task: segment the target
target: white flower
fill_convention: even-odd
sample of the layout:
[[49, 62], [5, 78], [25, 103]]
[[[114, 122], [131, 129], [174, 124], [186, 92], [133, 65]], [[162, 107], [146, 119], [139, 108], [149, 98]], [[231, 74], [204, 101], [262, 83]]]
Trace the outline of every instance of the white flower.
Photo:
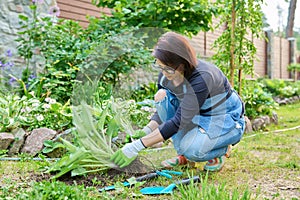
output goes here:
[[38, 103], [33, 103], [32, 106], [36, 108], [39, 107], [40, 104]]
[[49, 109], [50, 108], [50, 104], [44, 104], [42, 107], [45, 109]]
[[39, 115], [35, 117], [37, 118], [36, 119], [39, 121], [45, 120], [44, 119], [43, 115]]
[[33, 110], [29, 107], [27, 107], [24, 109], [28, 112], [31, 112]]
[[34, 96], [34, 91], [32, 91], [28, 93], [31, 95]]
[[48, 97], [46, 98], [45, 99], [46, 102], [50, 102], [51, 98]]
[[135, 103], [135, 100], [128, 100], [129, 105], [130, 104]]
[[150, 112], [150, 108], [145, 106], [144, 106], [140, 109], [145, 111], [147, 112]]
[[50, 99], [49, 104], [55, 104], [56, 102], [56, 100], [54, 99]]

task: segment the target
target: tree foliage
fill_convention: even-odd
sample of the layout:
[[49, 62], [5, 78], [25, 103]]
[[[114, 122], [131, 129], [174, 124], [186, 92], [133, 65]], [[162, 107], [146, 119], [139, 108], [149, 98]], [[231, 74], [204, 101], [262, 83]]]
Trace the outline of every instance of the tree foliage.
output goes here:
[[216, 5], [220, 8], [219, 13], [220, 22], [218, 26], [226, 24], [226, 29], [218, 39], [214, 43], [214, 47], [216, 50], [216, 54], [212, 57], [216, 63], [228, 76], [233, 86], [236, 79], [234, 78], [238, 77], [239, 89], [239, 93], [241, 93], [242, 74], [252, 74], [253, 70], [254, 62], [256, 58], [256, 48], [253, 42], [254, 38], [259, 38], [263, 37], [262, 31], [263, 23], [263, 14], [261, 10], [261, 5], [264, 0], [217, 0]]
[[212, 5], [209, 1], [203, 0], [159, 0], [143, 0], [135, 1], [131, 0], [127, 1], [123, 0], [92, 0], [93, 4], [99, 7], [107, 7], [112, 9], [112, 18], [119, 19], [120, 22], [125, 22], [129, 26], [166, 28], [189, 36], [195, 35], [200, 31], [207, 31], [210, 29], [210, 25], [212, 21], [212, 16], [218, 11]]

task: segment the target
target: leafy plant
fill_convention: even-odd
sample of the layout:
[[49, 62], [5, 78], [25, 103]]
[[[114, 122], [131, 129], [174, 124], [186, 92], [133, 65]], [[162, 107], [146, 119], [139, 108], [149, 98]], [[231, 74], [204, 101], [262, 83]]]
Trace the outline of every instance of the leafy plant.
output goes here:
[[107, 103], [103, 109], [98, 110], [90, 106], [84, 101], [73, 109], [73, 123], [76, 128], [76, 145], [71, 143], [64, 139], [60, 138], [66, 148], [68, 153], [47, 169], [47, 172], [59, 172], [52, 178], [57, 178], [70, 171], [72, 176], [80, 175], [92, 172], [102, 171], [110, 168], [117, 167], [110, 159], [114, 152], [113, 146], [111, 140], [117, 134], [119, 129], [122, 128], [129, 132], [133, 133], [132, 127], [130, 125], [122, 115], [121, 108], [111, 99], [105, 102]]
[[[110, 84], [115, 85], [120, 81], [118, 76], [128, 73], [132, 68], [149, 63], [150, 57], [150, 51], [144, 45], [144, 37], [135, 35], [136, 28], [129, 28], [126, 26], [115, 26], [111, 28], [112, 20], [101, 20], [93, 18], [89, 18], [90, 22], [89, 26], [84, 30], [79, 23], [71, 20], [61, 19], [53, 20], [53, 17], [40, 17], [38, 11], [38, 5], [34, 3], [30, 7], [32, 14], [32, 18], [24, 15], [19, 15], [22, 26], [22, 31], [20, 31], [18, 41], [20, 45], [18, 47], [19, 54], [26, 59], [27, 67], [23, 74], [22, 80], [25, 84], [28, 91], [33, 91], [38, 95], [49, 94], [58, 101], [63, 104], [71, 98], [74, 86], [78, 82], [82, 81], [80, 75], [88, 76], [92, 79], [100, 77], [105, 84]], [[46, 60], [43, 70], [37, 76], [29, 80], [32, 75], [29, 61], [37, 55], [42, 57]]]
[[152, 82], [146, 85], [141, 85], [139, 88], [132, 91], [131, 90], [131, 94], [130, 98], [138, 102], [141, 101], [143, 101], [147, 99], [153, 99], [155, 94], [157, 91], [157, 83]]
[[300, 70], [300, 64], [298, 63], [293, 63], [288, 66], [288, 71], [292, 72], [294, 77], [294, 81], [296, 82], [298, 78], [297, 75]]
[[5, 157], [7, 156], [8, 150], [2, 150], [4, 149], [0, 150], [0, 158]]
[[256, 58], [256, 49], [252, 40], [248, 38], [248, 34], [253, 38], [263, 38], [263, 34], [262, 27], [263, 27], [261, 6], [262, 0], [217, 0], [216, 5], [219, 9], [219, 17], [220, 21], [217, 27], [226, 24], [226, 29], [219, 38], [215, 41], [213, 46], [217, 53], [212, 57], [217, 66], [223, 70], [229, 79], [232, 86], [234, 86], [235, 78], [238, 77], [238, 91], [241, 95], [242, 87], [243, 73], [252, 75], [253, 71], [254, 62]]
[[278, 96], [282, 98], [287, 97], [287, 98], [293, 96], [298, 95], [300, 91], [299, 90], [299, 84], [296, 82], [292, 82], [279, 79], [263, 79], [259, 81], [262, 83], [264, 87], [263, 87], [266, 92], [268, 92], [272, 93], [272, 96]]
[[20, 97], [16, 94], [0, 95], [0, 131], [10, 131], [18, 127], [25, 128], [29, 130], [36, 128], [44, 127], [49, 128], [56, 130], [62, 130], [67, 128], [71, 126], [72, 115], [69, 101], [63, 105], [54, 99], [48, 97], [41, 100], [35, 97], [31, 91], [29, 99], [27, 96]]
[[[209, 25], [211, 22], [212, 17], [216, 12], [216, 8], [211, 5], [208, 1], [185, 0], [159, 1], [157, 0], [153, 1], [149, 0], [139, 1], [122, 1], [110, 0], [104, 1], [96, 0], [92, 0], [92, 3], [100, 7], [107, 7], [113, 9], [111, 18], [115, 20], [118, 25], [125, 22], [128, 26], [137, 27], [153, 27], [167, 29], [182, 33], [188, 35], [196, 35], [200, 30], [207, 31], [209, 30]], [[152, 34], [156, 34], [154, 30]]]
[[89, 192], [87, 189], [85, 189], [83, 185], [77, 185], [73, 186], [64, 184], [66, 183], [55, 181], [50, 182], [48, 181], [44, 181], [40, 182], [37, 182], [33, 183], [31, 189], [28, 191], [16, 195], [15, 199], [46, 199], [61, 200], [68, 199], [79, 200], [83, 200], [94, 199], [94, 197], [88, 196]]
[[137, 102], [133, 100], [128, 100], [130, 101], [124, 101], [124, 110], [126, 110], [126, 115], [130, 117], [129, 118], [133, 125], [134, 125], [139, 128], [142, 128], [149, 123], [149, 120], [155, 110], [153, 102], [150, 102], [153, 104], [148, 104], [141, 102]]
[[273, 110], [278, 108], [278, 104], [273, 100], [272, 95], [272, 94], [267, 92], [262, 89], [262, 83], [252, 82], [249, 81], [247, 84], [247, 88], [244, 91], [242, 98], [244, 100], [245, 106], [245, 111], [246, 116], [252, 119], [258, 116], [265, 115], [271, 115]]
[[15, 95], [9, 95], [5, 96], [2, 94], [0, 94], [0, 130], [3, 131], [9, 131], [14, 129], [18, 127], [20, 124], [19, 118], [22, 107], [23, 107], [21, 98]]

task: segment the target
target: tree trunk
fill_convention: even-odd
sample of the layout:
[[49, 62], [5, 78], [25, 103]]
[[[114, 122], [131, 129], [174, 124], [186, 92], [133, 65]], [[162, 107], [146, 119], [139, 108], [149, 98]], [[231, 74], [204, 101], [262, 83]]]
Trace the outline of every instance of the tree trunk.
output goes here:
[[230, 83], [234, 88], [234, 82], [235, 64], [235, 57], [234, 53], [235, 49], [235, 32], [236, 14], [235, 8], [236, 6], [236, 1], [234, 0], [232, 0], [232, 4], [231, 21], [231, 33], [230, 40], [231, 38], [230, 53]]
[[293, 37], [294, 20], [295, 16], [295, 12], [296, 8], [297, 0], [290, 0], [289, 11], [288, 19], [287, 23], [286, 32], [286, 38]]

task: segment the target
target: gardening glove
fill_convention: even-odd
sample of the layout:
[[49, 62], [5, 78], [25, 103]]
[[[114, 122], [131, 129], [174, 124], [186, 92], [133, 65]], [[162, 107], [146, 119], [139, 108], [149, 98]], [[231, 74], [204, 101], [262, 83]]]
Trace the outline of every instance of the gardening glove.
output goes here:
[[146, 135], [150, 134], [152, 131], [152, 130], [149, 126], [145, 126], [142, 130], [136, 130], [134, 134], [132, 136], [133, 139], [139, 139]]
[[135, 131], [133, 135], [131, 135], [127, 133], [125, 138], [124, 143], [128, 143], [132, 142], [132, 139], [139, 139], [146, 135], [150, 134], [152, 131], [152, 129], [150, 127], [146, 126], [141, 130], [140, 129]]
[[143, 150], [145, 147], [141, 140], [140, 139], [135, 141], [134, 142], [128, 143], [123, 147], [116, 152], [114, 154], [111, 158], [112, 161], [116, 164], [120, 166], [120, 168], [126, 167], [127, 166], [136, 159], [137, 155], [138, 155], [139, 151]]

